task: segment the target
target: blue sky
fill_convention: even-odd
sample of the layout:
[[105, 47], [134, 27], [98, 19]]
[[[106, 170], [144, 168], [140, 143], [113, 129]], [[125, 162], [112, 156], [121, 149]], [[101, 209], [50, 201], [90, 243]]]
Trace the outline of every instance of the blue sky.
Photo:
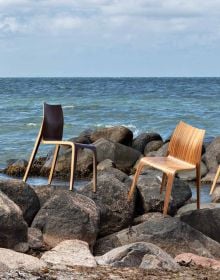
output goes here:
[[203, 1], [199, 0], [74, 0], [0, 0], [0, 77], [45, 76], [68, 76], [72, 77], [89, 76], [142, 76], [146, 77], [159, 76], [220, 76], [220, 0]]

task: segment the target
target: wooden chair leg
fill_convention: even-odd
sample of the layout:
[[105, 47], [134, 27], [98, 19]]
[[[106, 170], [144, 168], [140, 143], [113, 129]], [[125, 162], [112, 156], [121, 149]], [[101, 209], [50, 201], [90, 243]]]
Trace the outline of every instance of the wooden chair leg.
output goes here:
[[165, 217], [167, 214], [168, 208], [171, 194], [173, 182], [174, 180], [175, 174], [167, 174], [167, 183], [165, 197], [164, 203], [163, 214]]
[[166, 173], [163, 173], [161, 185], [160, 190], [160, 195], [162, 193], [163, 189], [165, 186], [166, 181], [167, 177], [166, 178]]
[[50, 185], [52, 180], [54, 171], [56, 164], [57, 159], [60, 148], [60, 146], [58, 143], [55, 148], [53, 159], [52, 163], [49, 177], [48, 182], [49, 186]]
[[96, 150], [93, 150], [93, 192], [95, 193], [97, 189], [97, 154]]
[[29, 172], [33, 163], [35, 157], [37, 153], [41, 140], [42, 139], [38, 136], [37, 140], [36, 141], [31, 155], [29, 160], [28, 165], [25, 172], [23, 179], [23, 182], [27, 182], [26, 181], [28, 177]]
[[218, 178], [219, 178], [220, 174], [220, 164], [219, 166], [216, 173], [212, 186], [210, 192], [210, 196], [212, 194], [216, 186]]
[[72, 147], [71, 164], [70, 180], [70, 186], [69, 190], [71, 190], [72, 192], [74, 185], [74, 181], [75, 173], [77, 158], [77, 149], [75, 145], [74, 144], [70, 147]]
[[200, 209], [200, 189], [201, 177], [200, 164], [196, 166], [196, 180], [197, 196], [197, 209]]
[[144, 164], [140, 162], [138, 166], [132, 182], [132, 183], [128, 196], [128, 202], [131, 201], [131, 200], [133, 196], [133, 194], [135, 190], [138, 178], [144, 165]]

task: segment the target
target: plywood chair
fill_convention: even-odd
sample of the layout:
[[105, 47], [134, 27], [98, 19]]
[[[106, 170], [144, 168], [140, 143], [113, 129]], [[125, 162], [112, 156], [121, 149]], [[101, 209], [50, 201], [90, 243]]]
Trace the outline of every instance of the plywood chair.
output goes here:
[[200, 181], [201, 177], [200, 172], [200, 166], [202, 147], [203, 139], [205, 134], [205, 130], [198, 129], [191, 126], [181, 121], [180, 122], [175, 129], [170, 141], [166, 157], [143, 157], [138, 164], [136, 172], [134, 176], [130, 191], [128, 197], [128, 201], [130, 201], [133, 195], [136, 185], [139, 176], [143, 167], [148, 165], [163, 172], [162, 182], [160, 190], [161, 194], [167, 178], [167, 180], [165, 196], [163, 212], [164, 215], [167, 215], [168, 207], [170, 199], [172, 187], [176, 172], [182, 170], [189, 170], [196, 169], [197, 200], [197, 208], [200, 209]]
[[23, 180], [25, 182], [26, 182], [30, 169], [38, 150], [40, 144], [47, 144], [51, 145], [52, 144], [56, 145], [55, 149], [51, 168], [48, 181], [48, 184], [51, 184], [52, 179], [57, 159], [60, 147], [60, 145], [64, 145], [72, 147], [71, 165], [70, 180], [70, 185], [69, 189], [73, 191], [74, 181], [74, 176], [76, 167], [77, 155], [77, 149], [84, 148], [92, 150], [93, 154], [93, 191], [96, 192], [97, 176], [97, 163], [96, 148], [94, 145], [88, 144], [74, 143], [70, 141], [62, 141], [63, 134], [63, 130], [64, 120], [62, 106], [60, 105], [50, 105], [44, 102], [43, 113], [43, 119], [40, 130], [33, 149]]
[[220, 174], [220, 164], [219, 166], [216, 173], [212, 186], [210, 192], [210, 196], [212, 194], [216, 186], [218, 178], [219, 178]]

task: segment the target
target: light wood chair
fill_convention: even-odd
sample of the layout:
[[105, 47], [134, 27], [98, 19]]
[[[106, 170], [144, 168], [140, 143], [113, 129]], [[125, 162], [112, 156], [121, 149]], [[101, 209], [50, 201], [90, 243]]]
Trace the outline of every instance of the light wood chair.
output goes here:
[[216, 186], [218, 178], [219, 178], [220, 174], [220, 164], [219, 166], [216, 173], [212, 186], [210, 192], [210, 196], [212, 194]]
[[201, 156], [203, 139], [205, 134], [205, 130], [198, 129], [191, 126], [187, 124], [181, 121], [176, 127], [170, 141], [166, 157], [143, 157], [138, 164], [136, 172], [134, 176], [130, 191], [128, 195], [128, 201], [130, 201], [133, 195], [136, 185], [139, 176], [143, 167], [148, 165], [163, 172], [162, 181], [160, 191], [161, 194], [167, 180], [165, 196], [163, 212], [163, 215], [167, 215], [168, 208], [172, 187], [176, 172], [182, 170], [189, 170], [196, 169], [197, 200], [197, 208], [200, 209], [200, 179], [201, 181], [200, 168]]
[[52, 144], [56, 145], [55, 148], [53, 159], [48, 181], [48, 184], [51, 184], [52, 179], [57, 159], [60, 147], [60, 145], [64, 145], [72, 147], [71, 165], [70, 180], [70, 185], [69, 189], [73, 191], [74, 181], [74, 177], [76, 168], [77, 156], [77, 150], [81, 148], [85, 149], [84, 148], [92, 150], [93, 154], [93, 191], [96, 192], [97, 178], [97, 161], [96, 148], [93, 144], [88, 144], [74, 143], [70, 141], [62, 141], [63, 133], [64, 120], [62, 106], [60, 105], [50, 105], [44, 102], [43, 111], [43, 119], [40, 130], [33, 149], [23, 180], [25, 183], [27, 179], [30, 169], [38, 150], [40, 144], [47, 144], [51, 145]]

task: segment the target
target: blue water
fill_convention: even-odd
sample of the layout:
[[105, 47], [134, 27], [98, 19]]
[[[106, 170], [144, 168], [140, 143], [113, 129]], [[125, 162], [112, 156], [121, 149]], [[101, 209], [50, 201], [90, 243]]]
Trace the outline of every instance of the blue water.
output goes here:
[[83, 129], [117, 125], [124, 125], [131, 129], [136, 135], [142, 132], [151, 131], [159, 132], [165, 138], [169, 135], [179, 120], [183, 120], [193, 125], [207, 129], [206, 136], [215, 136], [220, 135], [220, 78], [0, 78], [0, 121], [1, 125], [0, 134], [0, 166], [4, 166], [7, 160], [11, 158], [28, 158], [30, 154], [41, 123], [42, 113], [42, 103], [45, 101], [52, 104], [59, 103], [63, 105], [65, 119], [64, 138], [68, 139], [79, 134]]

